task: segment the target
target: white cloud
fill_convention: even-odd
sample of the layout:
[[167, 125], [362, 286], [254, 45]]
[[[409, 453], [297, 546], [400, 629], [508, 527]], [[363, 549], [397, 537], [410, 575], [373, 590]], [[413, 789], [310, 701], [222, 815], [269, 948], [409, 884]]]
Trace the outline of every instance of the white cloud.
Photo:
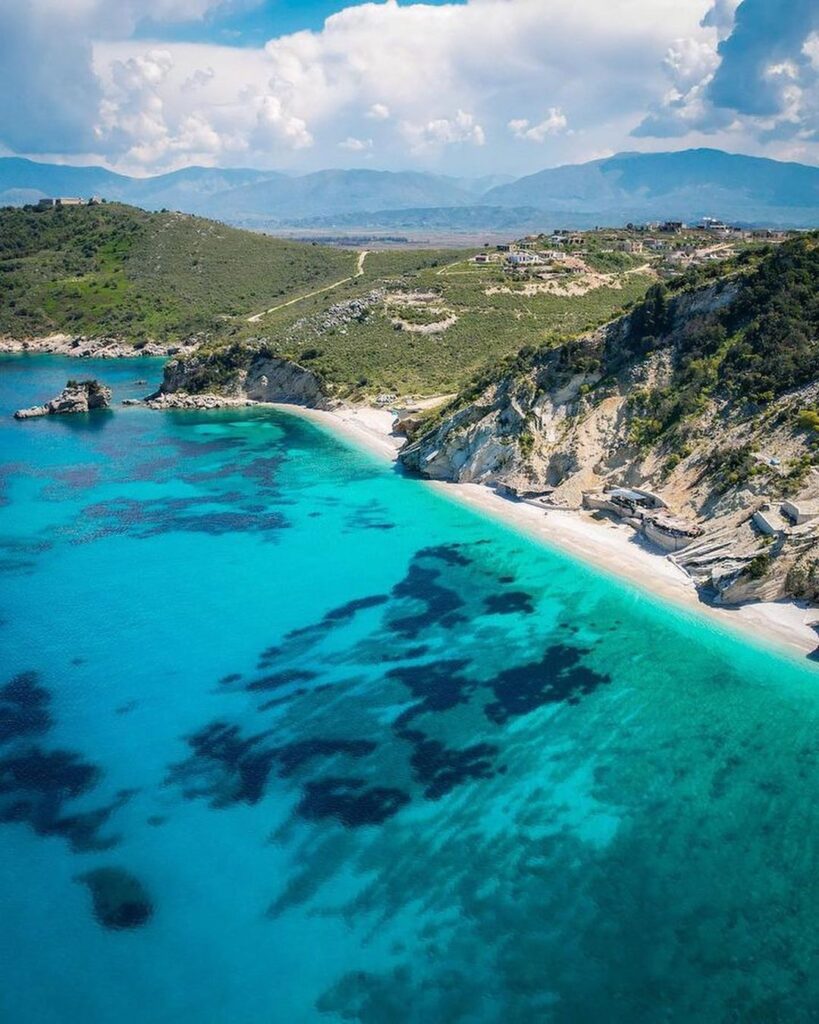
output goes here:
[[815, 32], [809, 35], [804, 44], [802, 50], [803, 53], [808, 59], [815, 70], [819, 72], [819, 32]]
[[[401, 6], [391, 0], [348, 7], [329, 18], [320, 32], [300, 32], [269, 41], [262, 51], [213, 46], [163, 45], [172, 54], [174, 68], [157, 89], [168, 134], [164, 166], [182, 163], [182, 126], [191, 114], [208, 123], [221, 139], [221, 148], [203, 156], [221, 163], [234, 158], [266, 166], [325, 166], [333, 163], [340, 138], [371, 139], [387, 166], [421, 165], [477, 173], [494, 171], [510, 154], [486, 141], [499, 139], [522, 106], [531, 108], [545, 93], [556, 109], [521, 128], [522, 137], [539, 142], [537, 161], [585, 158], [589, 152], [620, 147], [649, 104], [665, 89], [660, 62], [674, 39], [707, 32], [698, 25], [710, 5], [708, 0], [655, 0], [647, 11], [644, 0], [586, 0], [581, 11], [575, 0], [475, 0], [462, 4]], [[137, 55], [134, 43], [98, 43], [95, 62], [108, 100], [112, 88], [111, 61]], [[140, 140], [124, 145], [130, 126], [123, 120], [120, 135], [107, 107], [111, 158], [126, 166], [133, 158]], [[568, 131], [563, 110], [571, 110], [573, 134]]]
[[299, 150], [313, 145], [313, 138], [308, 129], [306, 122], [288, 111], [285, 101], [275, 94], [268, 94], [259, 98], [256, 109], [257, 138], [264, 140], [268, 138], [271, 142], [282, 141]]
[[560, 108], [552, 107], [548, 110], [546, 118], [533, 126], [528, 119], [513, 119], [508, 122], [508, 129], [518, 139], [541, 143], [545, 142], [548, 137], [566, 132], [568, 128], [568, 120]]
[[756, 151], [786, 159], [816, 160], [819, 155], [819, 9], [814, 2], [786, 2], [775, 6], [767, 0], [717, 0], [702, 23], [711, 33], [704, 39], [682, 38], [670, 48], [663, 65], [671, 86], [634, 133], [644, 137], [689, 139], [706, 136], [710, 145], [731, 143], [732, 150]]
[[213, 78], [215, 73], [212, 67], [197, 69], [193, 74], [188, 77], [182, 85], [182, 90], [191, 91], [204, 86]]
[[471, 144], [477, 146], [485, 146], [486, 137], [483, 127], [477, 123], [473, 114], [458, 110], [452, 118], [436, 118], [421, 124], [404, 121], [400, 128], [414, 150], [420, 150], [430, 147], [458, 144]]
[[[760, 132], [787, 124], [795, 132], [810, 123], [819, 50], [817, 35], [799, 41], [805, 47], [767, 62], [797, 61], [799, 80], [778, 73], [766, 83], [781, 98], [782, 116], [764, 124], [715, 107], [709, 92], [723, 55], [748, 0], [671, 0], [469, 0], [465, 3], [361, 3], [333, 14], [319, 31], [304, 31], [273, 39], [260, 49], [127, 40], [138, 18], [172, 21], [206, 15], [220, 0], [29, 0], [23, 5], [0, 0], [0, 144], [18, 152], [99, 153], [121, 169], [159, 170], [192, 162], [292, 167], [328, 166], [339, 154], [339, 139], [372, 143], [387, 167], [428, 166], [463, 173], [531, 169], [628, 147], [635, 127], [647, 148], [660, 148], [667, 137], [696, 139], [706, 132], [776, 150], [776, 140], [760, 141]], [[521, 118], [520, 112], [542, 109], [544, 96], [550, 105], [545, 117]], [[539, 145], [526, 148], [500, 144], [510, 135]], [[11, 98], [23, 76], [28, 84], [22, 101]]]
[[338, 143], [338, 147], [354, 152], [364, 152], [373, 148], [373, 139], [362, 139], [350, 136]]
[[130, 35], [139, 21], [148, 17], [159, 23], [199, 19], [221, 4], [221, 0], [49, 0], [0, 0], [0, 143], [18, 152], [82, 154], [95, 144], [94, 127], [104, 95], [93, 65], [93, 44], [99, 41], [123, 39]]
[[719, 40], [729, 37], [734, 25], [736, 10], [742, 0], [714, 0], [713, 5], [704, 18], [702, 23], [703, 27], [712, 27], [716, 29]]

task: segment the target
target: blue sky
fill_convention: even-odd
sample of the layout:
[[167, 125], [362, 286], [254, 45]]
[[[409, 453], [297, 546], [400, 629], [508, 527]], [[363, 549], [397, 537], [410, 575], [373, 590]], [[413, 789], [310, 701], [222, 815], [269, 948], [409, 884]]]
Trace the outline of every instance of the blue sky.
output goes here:
[[127, 173], [152, 174], [191, 164], [256, 167], [299, 172], [331, 167], [427, 170], [458, 175], [527, 174], [549, 166], [593, 159], [624, 150], [664, 150], [704, 146], [806, 162], [819, 163], [819, 2], [815, 0], [429, 0], [425, 3], [391, 0], [354, 4], [325, 0], [0, 0], [0, 152], [77, 163], [99, 163]]

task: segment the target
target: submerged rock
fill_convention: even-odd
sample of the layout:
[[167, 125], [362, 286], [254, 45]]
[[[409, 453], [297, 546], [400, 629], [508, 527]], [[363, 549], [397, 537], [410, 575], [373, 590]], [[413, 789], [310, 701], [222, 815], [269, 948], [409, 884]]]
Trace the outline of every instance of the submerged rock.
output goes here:
[[78, 876], [76, 880], [86, 885], [91, 892], [94, 916], [104, 927], [115, 930], [131, 929], [143, 926], [152, 916], [153, 908], [151, 901], [142, 883], [134, 876], [123, 869], [109, 867], [96, 869]]
[[54, 398], [44, 405], [18, 410], [14, 413], [15, 419], [24, 419], [50, 415], [56, 415], [76, 413], [85, 413], [93, 410], [109, 408], [112, 394], [110, 389], [96, 380], [68, 381], [64, 389]]

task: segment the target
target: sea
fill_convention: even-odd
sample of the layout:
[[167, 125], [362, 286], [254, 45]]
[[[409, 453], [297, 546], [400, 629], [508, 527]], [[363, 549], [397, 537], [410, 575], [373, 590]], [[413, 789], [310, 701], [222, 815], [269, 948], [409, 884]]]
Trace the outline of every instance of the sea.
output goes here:
[[[155, 387], [162, 364], [148, 359], [94, 362], [35, 355], [2, 357], [0, 373], [0, 1017], [3, 1024], [290, 1024], [325, 1022], [436, 1024], [615, 1024], [819, 1021], [819, 669], [681, 610], [467, 509], [295, 415], [260, 408], [160, 413], [120, 404]], [[98, 377], [115, 391], [111, 411], [17, 422], [10, 413], [53, 396], [69, 378]]]

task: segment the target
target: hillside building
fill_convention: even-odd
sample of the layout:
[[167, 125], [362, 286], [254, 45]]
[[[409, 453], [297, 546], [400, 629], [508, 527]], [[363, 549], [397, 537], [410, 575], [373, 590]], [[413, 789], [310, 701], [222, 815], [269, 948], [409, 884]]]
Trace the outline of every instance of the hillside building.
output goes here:
[[86, 201], [82, 198], [78, 197], [46, 197], [39, 200], [37, 204], [37, 208], [43, 210], [56, 208], [66, 206], [76, 206], [85, 205]]

